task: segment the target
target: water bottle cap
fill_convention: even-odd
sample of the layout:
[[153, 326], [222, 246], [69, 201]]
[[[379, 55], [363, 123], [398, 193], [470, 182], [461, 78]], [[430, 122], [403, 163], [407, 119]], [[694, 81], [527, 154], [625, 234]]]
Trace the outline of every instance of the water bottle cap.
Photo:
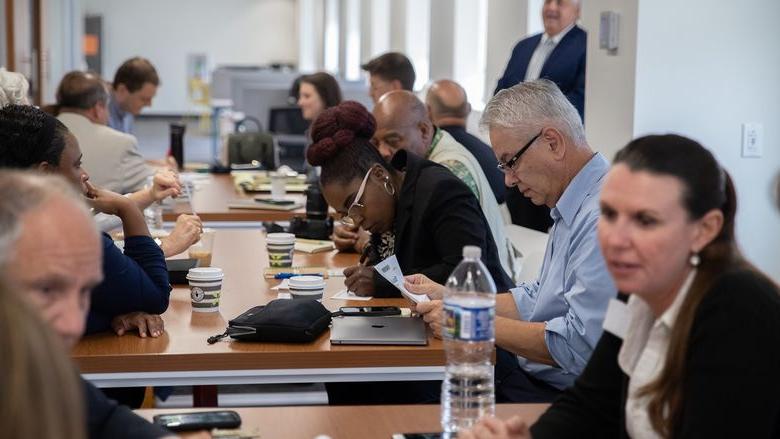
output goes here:
[[463, 249], [463, 258], [480, 259], [481, 257], [481, 248], [477, 246], [464, 246]]

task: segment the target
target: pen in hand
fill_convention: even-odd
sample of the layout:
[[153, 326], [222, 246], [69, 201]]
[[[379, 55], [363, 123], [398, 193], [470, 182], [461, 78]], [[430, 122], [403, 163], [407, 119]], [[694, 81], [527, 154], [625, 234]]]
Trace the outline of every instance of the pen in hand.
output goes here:
[[359, 265], [361, 266], [365, 266], [371, 249], [371, 244], [367, 243], [364, 248], [361, 254], [361, 256], [359, 260]]

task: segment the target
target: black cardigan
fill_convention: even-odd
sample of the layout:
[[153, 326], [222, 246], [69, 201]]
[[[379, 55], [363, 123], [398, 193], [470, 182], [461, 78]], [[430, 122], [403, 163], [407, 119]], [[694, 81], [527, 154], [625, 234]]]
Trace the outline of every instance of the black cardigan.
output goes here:
[[[477, 199], [468, 187], [445, 167], [401, 150], [394, 155], [391, 164], [395, 169], [405, 172], [405, 177], [397, 199], [394, 223], [395, 253], [404, 275], [422, 273], [440, 284], [444, 284], [454, 268], [462, 259], [462, 248], [467, 245], [474, 245], [482, 248], [482, 260], [490, 272], [499, 292], [506, 291], [515, 286], [502, 268], [491, 232]], [[374, 275], [375, 297], [400, 297], [400, 292], [375, 271]], [[372, 239], [373, 249], [378, 248], [379, 235], [373, 235]], [[378, 254], [372, 255], [373, 263], [378, 262]]]
[[[721, 275], [699, 305], [691, 330], [684, 385], [685, 399], [681, 423], [673, 429], [672, 438], [776, 438], [780, 436], [780, 293], [775, 285], [751, 272], [734, 270]], [[533, 438], [626, 438], [625, 417], [628, 378], [619, 367], [617, 359], [623, 340], [605, 331], [585, 369], [574, 385], [561, 395], [531, 429]]]

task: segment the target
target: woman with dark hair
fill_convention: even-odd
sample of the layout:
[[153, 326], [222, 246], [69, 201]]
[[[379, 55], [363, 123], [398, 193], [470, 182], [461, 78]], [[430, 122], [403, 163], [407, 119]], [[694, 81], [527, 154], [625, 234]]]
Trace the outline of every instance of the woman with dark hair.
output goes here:
[[341, 103], [342, 97], [340, 87], [336, 79], [330, 74], [323, 72], [318, 72], [313, 74], [302, 76], [299, 83], [298, 96], [297, 102], [301, 109], [302, 113], [304, 119], [311, 122], [324, 110], [335, 106]]
[[444, 167], [410, 154], [398, 152], [391, 163], [386, 163], [370, 140], [377, 125], [373, 117], [359, 102], [347, 101], [322, 113], [315, 121], [311, 131], [314, 143], [308, 149], [308, 160], [313, 165], [322, 167], [320, 181], [326, 201], [343, 217], [342, 221], [371, 232], [371, 244], [368, 264], [349, 268], [345, 271], [347, 288], [361, 295], [399, 296], [399, 292], [376, 272], [370, 265], [395, 254], [405, 274], [422, 273], [442, 284], [461, 259], [463, 246], [474, 245], [482, 248], [482, 258], [501, 292], [512, 286], [499, 261], [496, 246], [476, 198], [464, 183]]
[[89, 182], [89, 177], [81, 166], [81, 153], [77, 140], [59, 120], [32, 106], [10, 105], [0, 109], [0, 169], [29, 169], [62, 175], [85, 195], [87, 203], [96, 211], [120, 217], [125, 235], [124, 255], [115, 245], [111, 237], [103, 233], [103, 261], [104, 281], [91, 292], [91, 304], [87, 324], [87, 333], [112, 329], [120, 335], [136, 329], [141, 337], [162, 335], [163, 323], [158, 315], [167, 310], [171, 288], [162, 250], [151, 237], [142, 213], [134, 201], [127, 197], [92, 186]]
[[[736, 194], [731, 180], [709, 151], [690, 139], [675, 134], [637, 138], [619, 152], [602, 188], [599, 239], [608, 268], [620, 290], [630, 295], [627, 304], [613, 303], [607, 313], [604, 333], [582, 375], [529, 430], [534, 438], [628, 437], [641, 438], [671, 437], [700, 438], [727, 437], [774, 438], [780, 435], [780, 294], [779, 287], [742, 257], [735, 242], [734, 225]], [[528, 438], [528, 430], [519, 418], [504, 422], [489, 418], [458, 438]]]

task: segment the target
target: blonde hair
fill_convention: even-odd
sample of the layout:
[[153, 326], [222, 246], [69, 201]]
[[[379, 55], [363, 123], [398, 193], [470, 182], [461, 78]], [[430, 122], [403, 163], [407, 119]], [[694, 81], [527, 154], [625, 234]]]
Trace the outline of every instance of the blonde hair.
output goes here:
[[73, 439], [86, 437], [82, 389], [77, 373], [60, 342], [32, 308], [0, 282], [0, 388], [3, 394], [0, 400], [0, 422], [5, 436], [24, 438], [54, 438]]

